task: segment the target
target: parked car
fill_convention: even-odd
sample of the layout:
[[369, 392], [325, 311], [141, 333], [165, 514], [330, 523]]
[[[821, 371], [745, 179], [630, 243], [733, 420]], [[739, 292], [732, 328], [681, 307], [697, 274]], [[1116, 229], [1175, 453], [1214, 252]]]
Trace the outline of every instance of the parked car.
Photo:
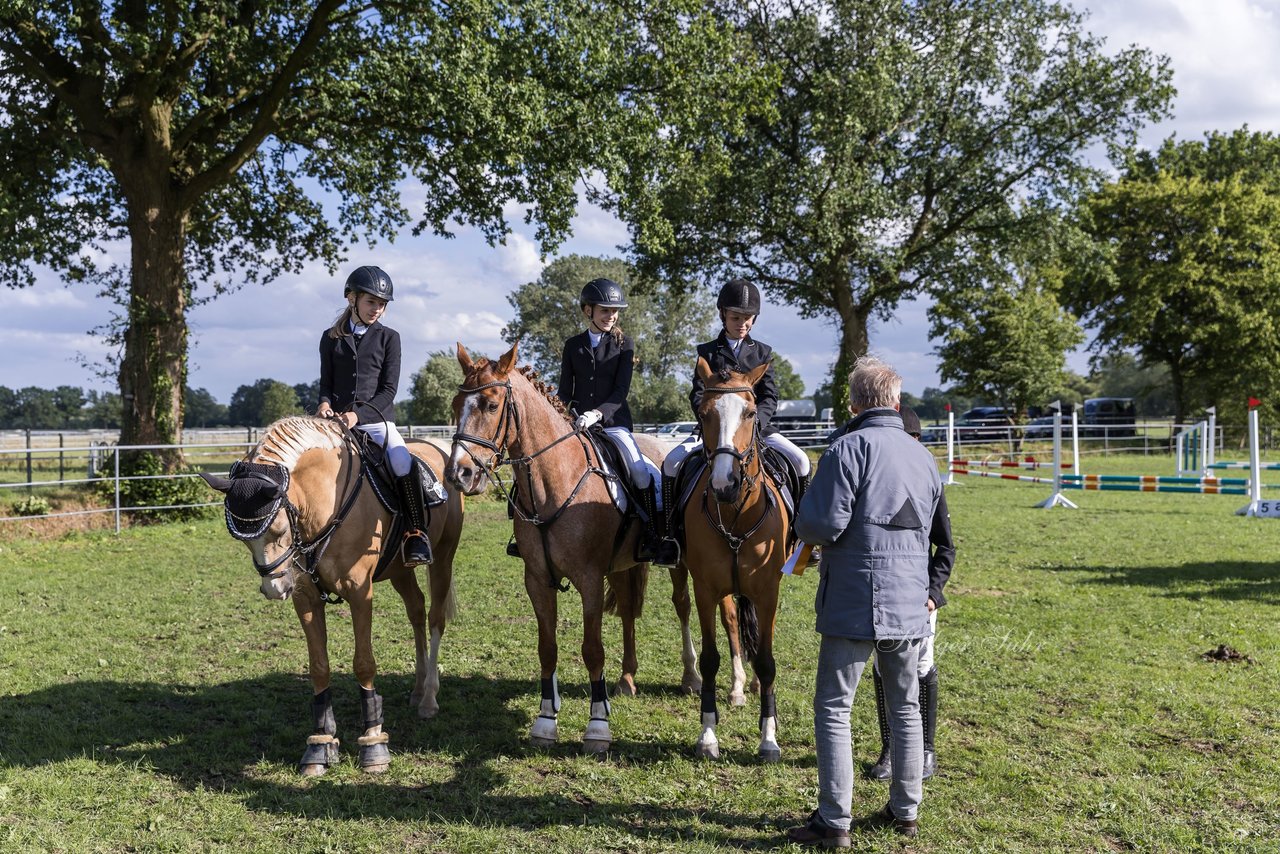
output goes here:
[[1011, 410], [998, 406], [981, 406], [965, 411], [956, 422], [956, 441], [967, 442], [986, 442], [1004, 440], [1015, 434], [1013, 429], [1014, 421]]
[[689, 438], [694, 432], [697, 427], [697, 421], [681, 421], [679, 422], [670, 422], [659, 426], [654, 434], [656, 438], [674, 444], [679, 444]]
[[[1051, 440], [1053, 436], [1054, 415], [1035, 417], [1029, 421], [1022, 434], [1025, 440]], [[1069, 433], [1070, 427], [1070, 422], [1066, 420], [1063, 431]]]
[[1109, 438], [1131, 437], [1136, 435], [1136, 409], [1132, 398], [1123, 398], [1108, 397], [1087, 399], [1084, 403], [1081, 433], [1092, 436], [1105, 436]]

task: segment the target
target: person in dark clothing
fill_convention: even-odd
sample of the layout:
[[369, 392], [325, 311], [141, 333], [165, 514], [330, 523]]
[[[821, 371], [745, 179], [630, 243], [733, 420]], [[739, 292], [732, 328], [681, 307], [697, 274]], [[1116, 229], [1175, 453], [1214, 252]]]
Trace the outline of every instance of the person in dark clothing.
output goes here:
[[655, 482], [657, 468], [639, 451], [632, 433], [633, 421], [627, 401], [635, 363], [634, 344], [618, 325], [619, 312], [628, 306], [621, 287], [605, 277], [587, 282], [580, 295], [580, 309], [587, 322], [586, 331], [565, 340], [557, 395], [576, 416], [575, 429], [584, 430], [598, 424], [622, 454], [648, 521], [640, 546], [639, 560], [652, 560], [661, 533], [662, 509]]
[[[706, 360], [713, 373], [730, 370], [743, 374], [771, 361], [773, 352], [770, 346], [753, 338], [749, 334], [760, 312], [762, 301], [759, 287], [741, 278], [726, 283], [719, 292], [717, 304], [723, 327], [717, 338], [697, 346], [697, 357]], [[799, 480], [799, 494], [793, 497], [797, 506], [809, 481], [811, 462], [807, 454], [779, 432], [771, 422], [778, 404], [778, 393], [773, 369], [771, 365], [753, 387], [759, 433], [766, 445], [778, 451], [788, 460]], [[703, 446], [701, 438], [695, 435], [667, 453], [663, 466], [663, 494], [669, 499], [680, 462], [691, 452]], [[675, 541], [667, 539], [659, 547], [658, 564], [674, 564], [679, 554]], [[695, 370], [689, 398], [695, 417], [702, 398], [703, 385]]]
[[320, 383], [317, 416], [340, 419], [347, 427], [367, 434], [371, 441], [385, 449], [407, 517], [407, 531], [402, 548], [404, 562], [411, 566], [431, 563], [432, 557], [427, 531], [426, 503], [437, 503], [439, 496], [425, 496], [418, 461], [409, 451], [392, 418], [401, 365], [401, 345], [398, 333], [380, 322], [393, 295], [393, 283], [388, 274], [379, 267], [368, 265], [357, 268], [348, 276], [343, 291], [348, 304], [331, 327], [323, 333], [320, 342]]

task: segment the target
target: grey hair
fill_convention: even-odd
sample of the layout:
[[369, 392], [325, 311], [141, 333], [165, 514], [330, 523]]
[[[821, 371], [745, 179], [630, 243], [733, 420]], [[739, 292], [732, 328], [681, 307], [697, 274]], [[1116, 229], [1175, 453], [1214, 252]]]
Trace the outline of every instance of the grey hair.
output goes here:
[[875, 356], [865, 355], [856, 360], [853, 370], [848, 374], [848, 381], [851, 406], [859, 410], [883, 407], [893, 407], [899, 405], [902, 382], [901, 376], [890, 366]]

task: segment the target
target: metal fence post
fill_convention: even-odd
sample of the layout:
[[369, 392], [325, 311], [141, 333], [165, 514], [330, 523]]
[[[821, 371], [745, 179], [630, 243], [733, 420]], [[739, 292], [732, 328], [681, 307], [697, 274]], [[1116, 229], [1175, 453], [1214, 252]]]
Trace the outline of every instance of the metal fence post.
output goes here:
[[121, 530], [121, 511], [120, 488], [120, 452], [118, 444], [114, 454], [115, 503], [115, 531], [118, 535]]
[[32, 447], [31, 428], [25, 428], [25, 444], [27, 452], [25, 456], [26, 464], [26, 482], [29, 488], [33, 484], [32, 467], [32, 455], [31, 451]]
[[65, 446], [63, 433], [59, 433], [59, 479], [60, 481], [65, 479], [64, 468], [64, 453], [63, 449]]

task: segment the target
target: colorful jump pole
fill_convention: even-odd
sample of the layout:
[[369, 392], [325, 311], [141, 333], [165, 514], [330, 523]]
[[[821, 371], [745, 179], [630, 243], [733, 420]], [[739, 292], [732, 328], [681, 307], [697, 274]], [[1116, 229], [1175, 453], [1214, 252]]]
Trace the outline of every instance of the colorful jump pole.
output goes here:
[[1260, 402], [1255, 398], [1249, 397], [1249, 432], [1250, 454], [1249, 466], [1251, 484], [1249, 494], [1250, 501], [1247, 505], [1236, 511], [1236, 515], [1251, 516], [1257, 516], [1262, 515], [1259, 511], [1261, 500], [1261, 470], [1259, 436], [1259, 423], [1257, 406]]
[[947, 469], [946, 481], [943, 481], [944, 486], [953, 486], [958, 484], [952, 471], [954, 459], [954, 413], [950, 404], [946, 404], [948, 423], [946, 437]]
[[[1053, 492], [1051, 496], [1035, 506], [1046, 509], [1061, 505], [1075, 510], [1077, 506], [1063, 495], [1062, 460], [1062, 425], [1061, 400], [1049, 405], [1054, 411], [1053, 434]], [[1075, 437], [1075, 420], [1073, 412], [1073, 440]], [[1078, 471], [1078, 458], [1075, 471]]]

